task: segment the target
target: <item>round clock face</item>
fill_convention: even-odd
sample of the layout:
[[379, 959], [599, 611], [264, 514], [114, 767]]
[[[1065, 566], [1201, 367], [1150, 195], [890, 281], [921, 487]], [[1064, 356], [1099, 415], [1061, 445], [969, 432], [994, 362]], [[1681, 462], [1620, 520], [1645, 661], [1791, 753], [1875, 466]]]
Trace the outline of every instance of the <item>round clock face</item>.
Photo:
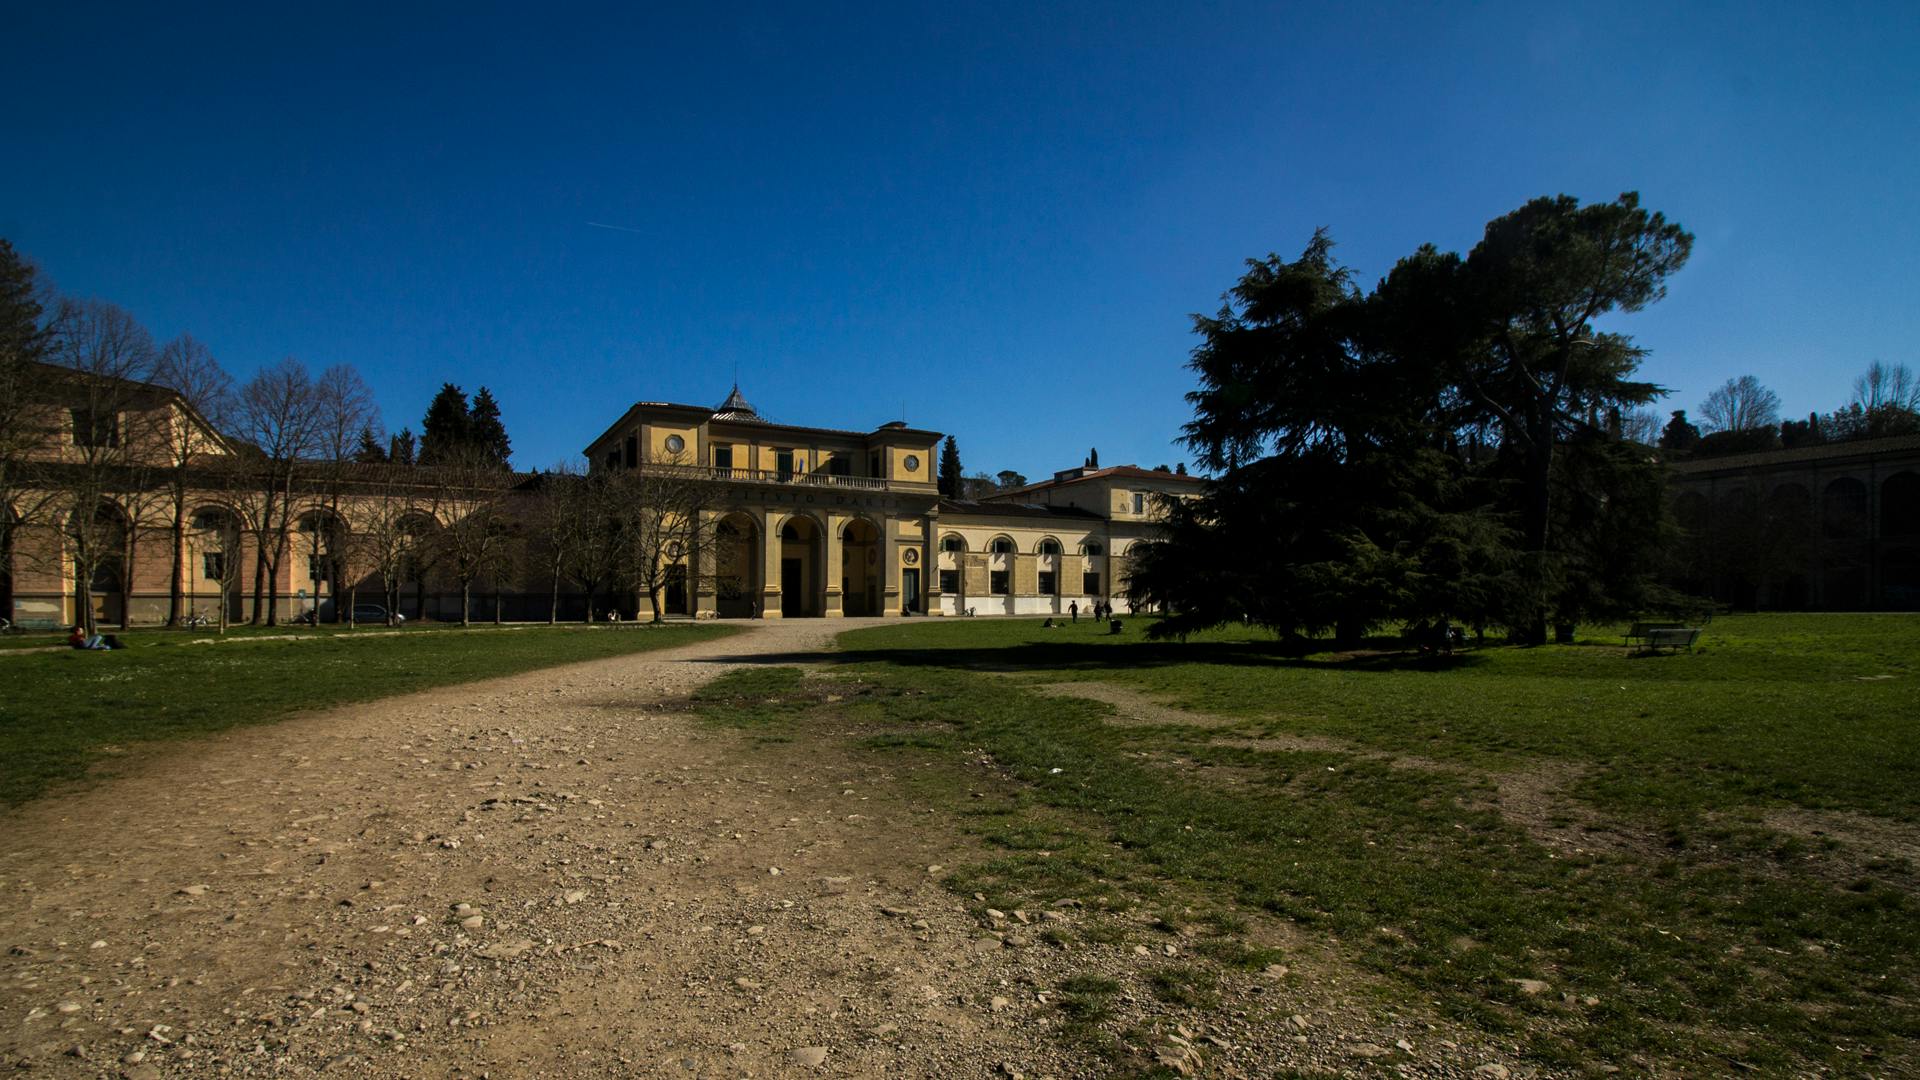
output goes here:
[[920, 466], [920, 459], [915, 455], [909, 455], [904, 458], [903, 463], [907, 472], [914, 472], [918, 470]]
[[665, 441], [665, 447], [668, 452], [677, 454], [681, 452], [685, 449], [685, 440], [678, 434], [668, 435]]
[[908, 565], [915, 565], [919, 560], [919, 554], [917, 550], [909, 548], [903, 552], [903, 561]]

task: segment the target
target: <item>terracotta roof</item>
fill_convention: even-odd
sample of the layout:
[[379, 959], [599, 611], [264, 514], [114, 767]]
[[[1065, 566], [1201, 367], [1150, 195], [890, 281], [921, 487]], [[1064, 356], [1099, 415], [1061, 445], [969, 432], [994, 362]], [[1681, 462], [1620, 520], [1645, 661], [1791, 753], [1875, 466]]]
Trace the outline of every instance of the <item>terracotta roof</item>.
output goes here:
[[1079, 476], [1065, 479], [1049, 479], [995, 494], [994, 499], [1009, 498], [1050, 487], [1083, 482], [1105, 478], [1128, 478], [1186, 482], [1203, 485], [1206, 481], [1201, 477], [1157, 470], [1143, 469], [1136, 465], [1129, 464], [1090, 470]]
[[1104, 520], [1098, 513], [1080, 508], [1034, 504], [962, 501], [942, 498], [938, 504], [940, 515], [969, 516], [1062, 518], [1099, 521]]
[[1873, 439], [1853, 440], [1780, 450], [1700, 458], [1669, 463], [1675, 472], [1684, 474], [1759, 468], [1776, 468], [1833, 459], [1914, 452], [1920, 452], [1920, 434]]

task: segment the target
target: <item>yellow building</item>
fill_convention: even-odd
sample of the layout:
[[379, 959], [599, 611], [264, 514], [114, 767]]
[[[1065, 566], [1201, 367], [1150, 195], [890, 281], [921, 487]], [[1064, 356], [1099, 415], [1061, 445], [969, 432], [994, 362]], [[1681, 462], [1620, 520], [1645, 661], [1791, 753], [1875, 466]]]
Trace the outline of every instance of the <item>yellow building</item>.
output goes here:
[[[288, 463], [280, 480], [258, 452], [217, 432], [170, 388], [40, 366], [33, 443], [9, 460], [0, 501], [0, 614], [21, 626], [68, 626], [90, 609], [100, 623], [129, 625], [181, 620], [330, 618], [357, 605], [377, 605], [411, 619], [492, 618], [652, 617], [651, 599], [629, 573], [584, 588], [562, 581], [544, 544], [543, 476], [492, 471], [317, 460]], [[941, 498], [935, 477], [941, 434], [895, 421], [864, 431], [770, 423], [736, 389], [716, 408], [646, 401], [634, 405], [585, 449], [590, 470], [621, 481], [609, 488], [642, 512], [625, 517], [631, 530], [668, 516], [701, 524], [638, 562], [661, 570], [660, 605], [664, 616], [711, 618], [1061, 614], [1105, 601], [1124, 611], [1130, 548], [1153, 534], [1158, 501], [1198, 493], [1199, 480], [1161, 470], [1082, 467], [977, 502]], [[673, 503], [674, 490], [695, 492], [693, 502]]]
[[1103, 600], [1125, 612], [1125, 562], [1132, 545], [1153, 536], [1156, 501], [1198, 493], [1197, 478], [1131, 466], [1067, 469], [1049, 480], [975, 502], [940, 498], [934, 473], [941, 434], [896, 422], [863, 432], [778, 424], [763, 419], [736, 389], [716, 408], [654, 402], [637, 403], [584, 451], [594, 470], [640, 470], [720, 483], [709, 552], [686, 553], [663, 599], [664, 614], [699, 617], [757, 617], [1062, 614]]

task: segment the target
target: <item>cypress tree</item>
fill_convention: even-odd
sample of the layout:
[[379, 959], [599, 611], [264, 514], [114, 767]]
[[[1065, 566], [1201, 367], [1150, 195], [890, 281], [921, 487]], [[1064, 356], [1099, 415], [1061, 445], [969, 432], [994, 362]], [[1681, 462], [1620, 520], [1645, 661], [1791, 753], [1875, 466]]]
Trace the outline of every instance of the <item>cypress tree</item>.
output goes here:
[[469, 416], [469, 428], [478, 459], [489, 466], [504, 469], [510, 469], [511, 446], [497, 403], [487, 388], [482, 385], [474, 396]]
[[963, 488], [963, 470], [955, 438], [950, 435], [946, 438], [942, 451], [938, 470], [937, 485], [938, 491], [941, 496], [952, 499], [960, 499]]

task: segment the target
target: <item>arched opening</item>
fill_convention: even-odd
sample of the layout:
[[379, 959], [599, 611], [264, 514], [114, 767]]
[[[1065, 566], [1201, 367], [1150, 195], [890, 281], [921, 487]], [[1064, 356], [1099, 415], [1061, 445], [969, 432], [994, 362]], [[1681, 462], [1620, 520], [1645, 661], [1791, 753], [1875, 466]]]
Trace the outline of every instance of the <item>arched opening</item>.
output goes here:
[[1881, 490], [1881, 536], [1886, 537], [1902, 537], [1920, 535], [1920, 473], [1903, 471], [1893, 475], [1883, 482]]
[[1856, 478], [1842, 477], [1827, 484], [1822, 494], [1822, 534], [1824, 538], [1822, 568], [1822, 607], [1838, 610], [1856, 610], [1866, 608], [1869, 600], [1869, 539], [1871, 520], [1869, 514], [1867, 485]]
[[224, 506], [207, 506], [196, 509], [190, 516], [186, 537], [188, 565], [186, 569], [188, 617], [193, 623], [203, 619], [224, 624], [242, 619], [240, 584], [244, 564], [241, 555], [242, 533], [238, 516]]
[[716, 529], [713, 554], [716, 614], [722, 618], [757, 618], [762, 588], [761, 578], [763, 561], [758, 550], [758, 529], [752, 517], [743, 513], [733, 513], [723, 518]]
[[71, 563], [75, 621], [82, 621], [90, 616], [93, 625], [126, 625], [128, 612], [127, 582], [125, 573], [129, 527], [127, 517], [118, 506], [102, 500], [89, 510], [74, 511], [65, 517], [65, 535]]
[[822, 554], [823, 533], [817, 523], [804, 515], [797, 515], [785, 521], [780, 531], [780, 584], [781, 612], [783, 617], [817, 617], [824, 613], [823, 559]]
[[[397, 572], [387, 606], [412, 620], [419, 621], [429, 617], [428, 596], [427, 592], [429, 580], [435, 573], [439, 556], [439, 522], [430, 515], [423, 512], [406, 515], [399, 524], [399, 550], [396, 562]], [[592, 605], [593, 597], [588, 596], [588, 604]]]
[[1764, 511], [1764, 588], [1760, 606], [1777, 610], [1803, 610], [1810, 604], [1809, 574], [1815, 536], [1815, 525], [1811, 492], [1802, 485], [1789, 483], [1777, 487], [1768, 495]]
[[1881, 574], [1882, 586], [1881, 607], [1899, 610], [1920, 610], [1920, 473], [1902, 471], [1888, 478], [1881, 486], [1880, 513], [1882, 548]]
[[1069, 583], [1069, 588], [1077, 584], [1081, 595], [1092, 598], [1104, 598], [1106, 581], [1106, 563], [1104, 546], [1097, 541], [1087, 540], [1080, 545], [1082, 580], [1077, 583]]
[[1061, 571], [1063, 549], [1059, 539], [1049, 536], [1041, 539], [1036, 546], [1036, 563], [1035, 586], [1036, 593], [1045, 601], [1047, 609], [1055, 613], [1059, 612], [1059, 598], [1062, 590]]
[[303, 598], [295, 616], [319, 621], [342, 622], [347, 616], [340, 601], [345, 594], [345, 576], [349, 569], [348, 534], [344, 521], [336, 514], [324, 508], [305, 511], [297, 520], [294, 541], [293, 586]]
[[1709, 532], [1711, 547], [1715, 598], [1737, 609], [1753, 609], [1756, 605], [1763, 553], [1764, 534], [1758, 499], [1750, 488], [1741, 487], [1723, 491], [1713, 512]]
[[850, 521], [842, 530], [841, 593], [843, 614], [850, 616], [876, 616], [882, 613], [883, 598], [880, 559], [880, 533], [871, 521], [861, 518]]

